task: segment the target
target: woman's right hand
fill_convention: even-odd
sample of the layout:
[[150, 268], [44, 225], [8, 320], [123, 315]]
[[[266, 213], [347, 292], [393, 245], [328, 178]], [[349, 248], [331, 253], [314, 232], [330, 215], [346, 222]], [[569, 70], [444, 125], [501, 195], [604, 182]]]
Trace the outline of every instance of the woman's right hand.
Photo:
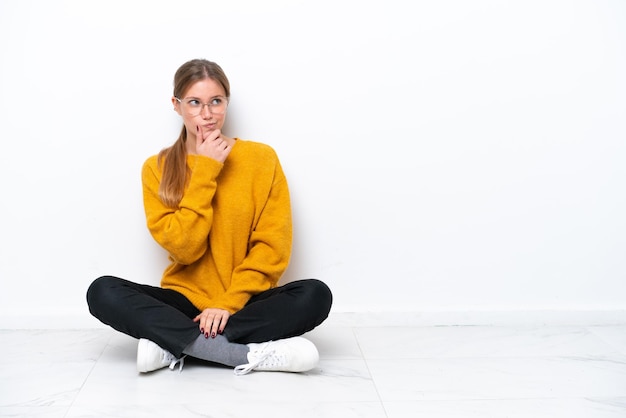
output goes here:
[[221, 136], [221, 131], [218, 129], [213, 130], [205, 133], [202, 127], [198, 125], [197, 127], [196, 142], [196, 150], [197, 154], [212, 158], [223, 164], [232, 149], [232, 147], [227, 139]]

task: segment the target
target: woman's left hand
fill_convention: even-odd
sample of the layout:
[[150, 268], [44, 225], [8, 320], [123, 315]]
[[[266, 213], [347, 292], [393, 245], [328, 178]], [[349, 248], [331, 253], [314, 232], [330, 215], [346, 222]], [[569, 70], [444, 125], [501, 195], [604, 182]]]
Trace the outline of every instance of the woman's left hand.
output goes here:
[[199, 323], [200, 332], [204, 334], [206, 338], [210, 337], [215, 338], [217, 334], [222, 334], [230, 316], [230, 313], [226, 310], [214, 308], [207, 308], [194, 318], [194, 321]]

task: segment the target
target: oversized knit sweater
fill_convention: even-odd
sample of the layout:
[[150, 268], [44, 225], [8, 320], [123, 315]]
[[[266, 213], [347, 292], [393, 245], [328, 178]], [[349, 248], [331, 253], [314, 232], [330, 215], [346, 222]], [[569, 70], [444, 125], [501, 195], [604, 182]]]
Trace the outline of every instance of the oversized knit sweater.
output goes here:
[[291, 253], [292, 227], [290, 200], [287, 182], [276, 154], [272, 148], [264, 144], [238, 139], [224, 164], [208, 157], [193, 155], [187, 156], [187, 164], [191, 172], [184, 194], [177, 208], [166, 207], [161, 201], [158, 194], [162, 173], [155, 155], [147, 159], [142, 170], [143, 196], [148, 229], [154, 238], [169, 254], [170, 264], [164, 272], [160, 283], [163, 288], [172, 289], [186, 296], [198, 309], [217, 308], [228, 310], [232, 314], [241, 309], [253, 295], [274, 287], [287, 267]]

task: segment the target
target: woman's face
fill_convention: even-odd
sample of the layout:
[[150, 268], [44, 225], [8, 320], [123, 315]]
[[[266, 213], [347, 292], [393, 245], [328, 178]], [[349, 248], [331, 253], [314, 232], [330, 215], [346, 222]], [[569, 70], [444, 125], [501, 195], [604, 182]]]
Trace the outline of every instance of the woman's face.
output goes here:
[[225, 120], [225, 115], [227, 102], [225, 96], [225, 92], [220, 83], [208, 78], [198, 81], [190, 86], [182, 98], [173, 97], [172, 102], [176, 111], [182, 118], [187, 131], [187, 137], [194, 140], [199, 127], [201, 127], [204, 133], [217, 129], [221, 130]]

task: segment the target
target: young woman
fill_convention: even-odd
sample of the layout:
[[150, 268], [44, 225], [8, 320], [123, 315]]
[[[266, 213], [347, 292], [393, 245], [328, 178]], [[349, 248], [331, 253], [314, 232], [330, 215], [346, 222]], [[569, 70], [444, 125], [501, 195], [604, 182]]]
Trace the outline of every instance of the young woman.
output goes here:
[[169, 366], [172, 370], [186, 355], [234, 367], [235, 374], [245, 374], [253, 370], [298, 372], [310, 370], [318, 363], [318, 351], [311, 342], [300, 336], [323, 322], [328, 316], [332, 302], [331, 290], [322, 282], [313, 278], [277, 285], [290, 260], [292, 233], [290, 198], [286, 179], [274, 150], [269, 145], [225, 136], [222, 131], [230, 95], [229, 81], [218, 64], [205, 60], [192, 60], [182, 65], [175, 74], [172, 104], [184, 123], [176, 143], [145, 161], [142, 171], [143, 195], [147, 225], [153, 237], [169, 254], [170, 264], [163, 274], [160, 287], [134, 283], [117, 277], [105, 276], [96, 279], [87, 290], [87, 301], [91, 313], [101, 321], [119, 331], [139, 339], [137, 355], [138, 372], [148, 372]]

